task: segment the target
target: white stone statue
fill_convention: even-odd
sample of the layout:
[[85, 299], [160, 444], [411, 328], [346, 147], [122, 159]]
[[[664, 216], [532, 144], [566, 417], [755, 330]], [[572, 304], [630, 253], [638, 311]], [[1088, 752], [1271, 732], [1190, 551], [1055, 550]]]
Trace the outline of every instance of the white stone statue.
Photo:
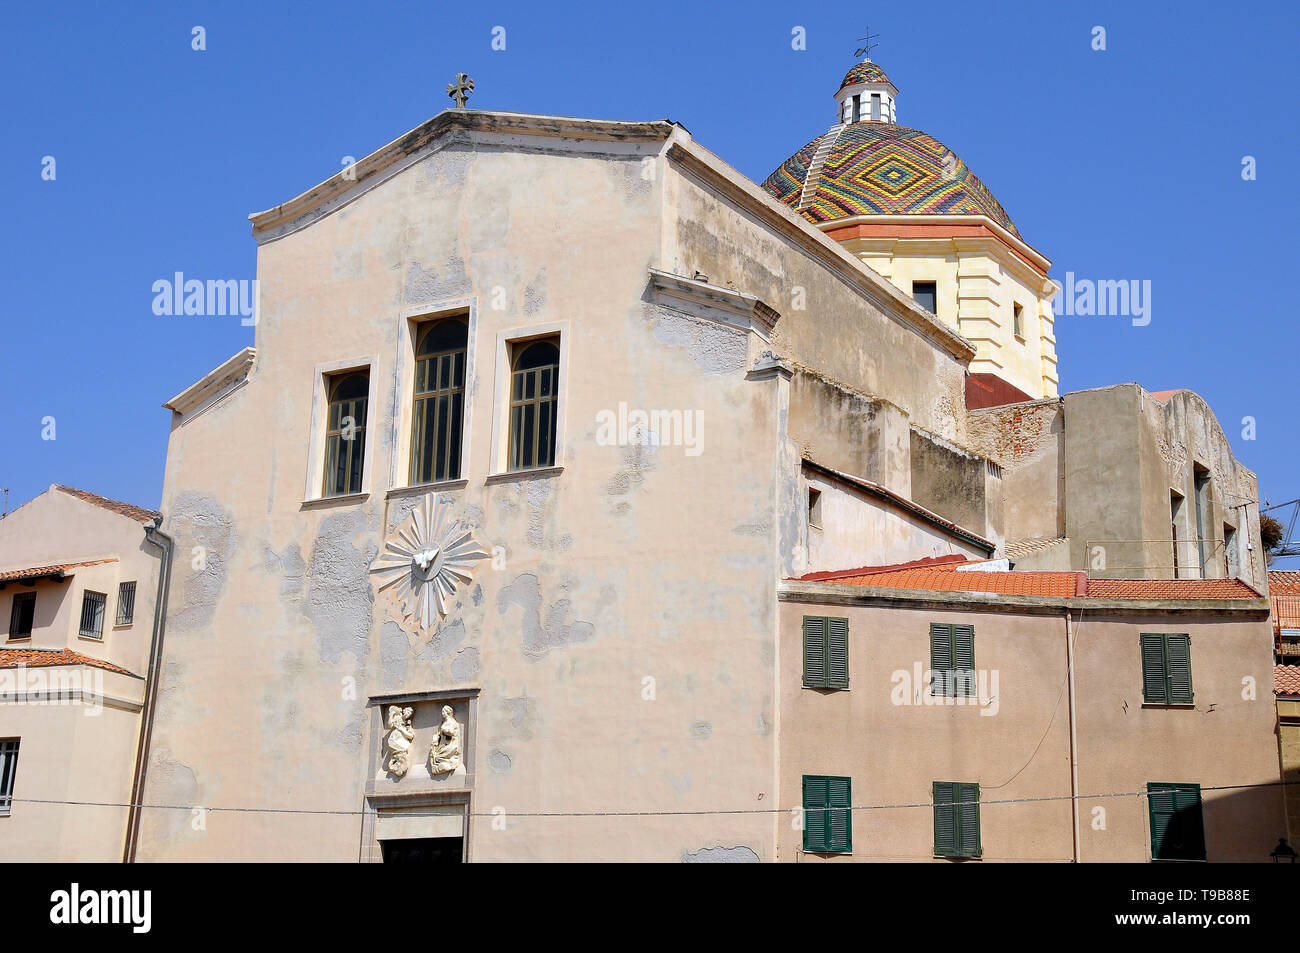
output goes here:
[[431, 743], [429, 759], [431, 774], [440, 775], [454, 772], [462, 766], [462, 744], [461, 740], [462, 726], [456, 721], [452, 707], [444, 704], [441, 711], [443, 719], [438, 732]]
[[393, 705], [389, 707], [388, 720], [388, 732], [386, 740], [388, 755], [386, 767], [388, 771], [398, 778], [404, 777], [410, 768], [410, 750], [415, 734], [412, 724], [413, 708]]

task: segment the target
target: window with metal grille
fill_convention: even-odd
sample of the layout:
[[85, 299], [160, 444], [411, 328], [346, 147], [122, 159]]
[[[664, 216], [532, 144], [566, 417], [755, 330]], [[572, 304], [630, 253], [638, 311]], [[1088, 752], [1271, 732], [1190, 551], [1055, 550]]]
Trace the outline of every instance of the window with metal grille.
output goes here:
[[511, 379], [509, 469], [514, 471], [549, 467], [555, 465], [555, 432], [559, 394], [559, 370], [560, 352], [557, 338], [522, 343], [516, 347]]
[[34, 619], [34, 609], [36, 601], [36, 596], [34, 592], [14, 594], [8, 638], [12, 640], [29, 638], [32, 632]]
[[416, 353], [416, 361], [410, 472], [411, 485], [459, 479], [461, 474], [461, 457], [468, 327], [464, 319], [452, 318], [435, 322], [422, 331]]
[[102, 638], [106, 600], [106, 594], [87, 590], [84, 593], [79, 632], [81, 636], [98, 639]]
[[118, 596], [116, 620], [115, 624], [121, 626], [133, 624], [136, 581], [120, 582]]
[[330, 380], [323, 495], [327, 497], [361, 492], [366, 432], [369, 379], [368, 370], [344, 373]]
[[0, 815], [10, 815], [19, 746], [19, 739], [14, 738], [0, 740]]

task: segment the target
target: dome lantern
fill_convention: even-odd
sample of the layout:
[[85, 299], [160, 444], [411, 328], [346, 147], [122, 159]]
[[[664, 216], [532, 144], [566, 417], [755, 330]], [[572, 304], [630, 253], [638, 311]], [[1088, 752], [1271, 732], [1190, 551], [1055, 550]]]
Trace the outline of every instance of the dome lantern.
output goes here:
[[838, 123], [875, 122], [896, 123], [896, 99], [898, 91], [883, 70], [868, 57], [848, 70], [836, 95]]

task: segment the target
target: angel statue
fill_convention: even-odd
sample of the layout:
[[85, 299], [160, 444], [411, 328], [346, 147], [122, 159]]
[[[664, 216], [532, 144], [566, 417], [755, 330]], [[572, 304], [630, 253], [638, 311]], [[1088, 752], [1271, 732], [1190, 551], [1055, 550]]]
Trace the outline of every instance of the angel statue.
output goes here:
[[388, 771], [398, 778], [404, 777], [410, 768], [410, 750], [415, 734], [412, 724], [413, 708], [393, 705], [389, 707], [388, 730], [386, 741], [388, 755], [386, 767]]

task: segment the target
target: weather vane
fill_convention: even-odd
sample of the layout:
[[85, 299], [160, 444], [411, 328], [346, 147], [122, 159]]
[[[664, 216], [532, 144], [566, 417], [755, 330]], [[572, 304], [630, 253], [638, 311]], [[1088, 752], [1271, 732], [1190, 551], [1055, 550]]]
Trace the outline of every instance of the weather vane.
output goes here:
[[871, 41], [878, 39], [879, 34], [870, 34], [870, 29], [868, 25], [866, 28], [867, 32], [865, 36], [857, 39], [865, 45], [854, 51], [854, 56], [866, 56], [869, 60], [871, 50], [880, 45]]

